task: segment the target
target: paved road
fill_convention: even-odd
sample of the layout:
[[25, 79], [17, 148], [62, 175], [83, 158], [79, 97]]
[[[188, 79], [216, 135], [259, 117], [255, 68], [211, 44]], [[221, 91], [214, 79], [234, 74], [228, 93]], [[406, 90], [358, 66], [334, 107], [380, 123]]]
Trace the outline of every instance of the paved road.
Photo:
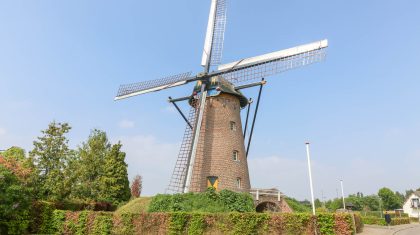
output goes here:
[[408, 228], [397, 231], [392, 235], [420, 235], [420, 227], [418, 224], [412, 227], [413, 228]]
[[383, 226], [381, 226], [365, 225], [363, 232], [359, 235], [420, 235], [420, 225], [416, 223], [417, 224], [400, 225], [396, 226], [392, 226], [388, 228]]

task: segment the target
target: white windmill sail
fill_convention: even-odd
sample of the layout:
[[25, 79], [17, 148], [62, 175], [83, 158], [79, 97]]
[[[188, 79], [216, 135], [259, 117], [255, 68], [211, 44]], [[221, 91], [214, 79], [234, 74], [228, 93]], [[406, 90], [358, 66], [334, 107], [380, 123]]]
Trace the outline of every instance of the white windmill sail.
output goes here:
[[213, 73], [211, 76], [217, 76], [222, 75], [227, 80], [235, 84], [254, 79], [259, 79], [292, 69], [304, 66], [321, 61], [325, 58], [325, 50], [328, 46], [328, 40], [322, 40], [315, 42], [279, 51], [258, 56], [244, 59], [219, 66], [219, 71]]
[[216, 65], [220, 64], [223, 49], [224, 41], [224, 36], [226, 25], [226, 0], [211, 0], [211, 5], [208, 23], [206, 35], [202, 57], [201, 66], [207, 67], [210, 65]]

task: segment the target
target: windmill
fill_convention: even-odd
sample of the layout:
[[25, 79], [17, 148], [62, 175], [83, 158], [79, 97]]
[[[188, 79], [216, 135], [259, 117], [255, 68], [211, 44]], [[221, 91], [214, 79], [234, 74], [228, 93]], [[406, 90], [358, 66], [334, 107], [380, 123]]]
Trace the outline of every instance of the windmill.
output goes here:
[[[168, 97], [187, 123], [180, 150], [167, 191], [174, 192], [200, 192], [206, 190], [210, 186], [220, 189], [229, 189], [235, 191], [249, 191], [250, 183], [247, 161], [247, 154], [252, 136], [252, 126], [247, 148], [245, 149], [245, 134], [247, 129], [250, 101], [242, 94], [241, 90], [260, 85], [260, 90], [257, 103], [257, 110], [262, 87], [265, 83], [265, 77], [323, 60], [325, 56], [325, 49], [328, 45], [328, 41], [324, 40], [241, 60], [226, 64], [220, 65], [222, 55], [226, 20], [226, 0], [211, 0], [210, 13], [201, 64], [204, 68], [203, 72], [193, 75], [189, 72], [154, 80], [130, 84], [121, 85], [115, 100], [125, 99], [134, 96], [166, 89], [191, 83], [195, 83], [192, 95], [175, 99]], [[188, 101], [191, 108], [188, 116], [184, 115], [176, 103], [181, 101]], [[246, 124], [243, 132], [241, 121], [240, 111], [248, 105]], [[258, 79], [263, 80], [251, 83], [246, 82]], [[215, 71], [210, 71], [213, 66], [218, 66]], [[255, 123], [255, 113], [253, 123]]]

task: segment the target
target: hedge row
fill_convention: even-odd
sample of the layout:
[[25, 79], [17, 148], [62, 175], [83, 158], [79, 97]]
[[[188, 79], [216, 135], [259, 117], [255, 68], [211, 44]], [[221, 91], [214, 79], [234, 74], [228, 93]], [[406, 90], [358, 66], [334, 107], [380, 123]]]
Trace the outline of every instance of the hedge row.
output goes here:
[[355, 229], [359, 227], [359, 233], [362, 226], [357, 224], [354, 228], [352, 214], [320, 214], [316, 217], [310, 215], [305, 213], [280, 213], [276, 214], [254, 213], [188, 213], [184, 212], [162, 213], [142, 213], [138, 214], [128, 213], [123, 214], [108, 212], [103, 212], [85, 211], [77, 212], [58, 210], [54, 210], [47, 217], [45, 213], [41, 220], [38, 228], [33, 228], [32, 233], [61, 234], [148, 234], [213, 234], [294, 234], [314, 234], [315, 228], [319, 234], [328, 235], [349, 235], [354, 234]]
[[[363, 224], [367, 224], [380, 225], [386, 226], [387, 224], [384, 218], [379, 218], [375, 216], [361, 216]], [[410, 218], [408, 217], [400, 217], [402, 218], [395, 217], [397, 218], [392, 218], [390, 225], [397, 225], [406, 224], [410, 224]]]

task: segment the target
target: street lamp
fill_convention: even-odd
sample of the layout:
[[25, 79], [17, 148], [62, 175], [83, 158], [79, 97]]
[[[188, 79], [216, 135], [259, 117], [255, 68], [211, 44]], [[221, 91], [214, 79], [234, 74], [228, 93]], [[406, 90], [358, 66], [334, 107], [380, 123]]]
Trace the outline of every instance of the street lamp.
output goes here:
[[308, 165], [309, 178], [310, 184], [311, 198], [312, 210], [314, 216], [315, 214], [315, 205], [314, 200], [313, 185], [312, 178], [311, 165], [309, 149], [309, 142], [306, 142], [306, 149]]

